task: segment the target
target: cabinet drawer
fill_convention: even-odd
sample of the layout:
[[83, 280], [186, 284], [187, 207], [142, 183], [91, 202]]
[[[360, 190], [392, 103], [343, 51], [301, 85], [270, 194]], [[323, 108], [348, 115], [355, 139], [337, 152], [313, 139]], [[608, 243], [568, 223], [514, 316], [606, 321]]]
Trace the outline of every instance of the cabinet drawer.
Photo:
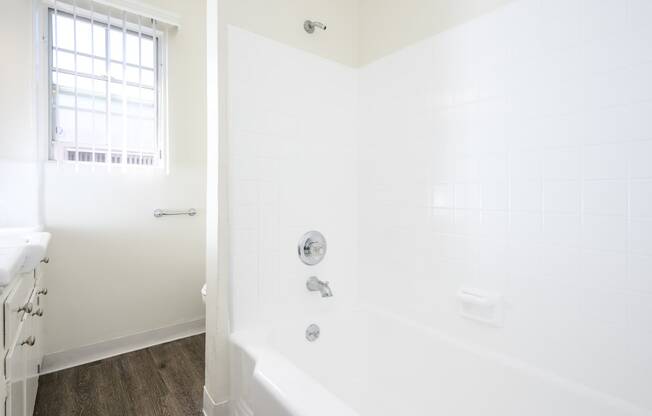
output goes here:
[[34, 276], [35, 284], [38, 285], [43, 279], [44, 273], [43, 266], [39, 265], [34, 270]]
[[4, 348], [8, 348], [14, 339], [18, 326], [24, 317], [26, 312], [22, 308], [26, 307], [30, 298], [34, 285], [33, 275], [29, 272], [18, 276], [19, 281], [10, 295], [6, 299], [3, 306], [3, 317], [4, 333], [3, 342]]
[[[25, 348], [24, 356], [25, 360], [25, 391], [26, 415], [30, 416], [33, 414], [37, 393], [40, 368], [42, 360], [43, 345], [42, 332], [42, 317], [34, 314], [34, 311], [31, 316], [27, 316], [23, 321], [23, 335], [17, 337], [17, 343], [25, 342], [24, 348]], [[34, 291], [33, 299], [37, 297]]]
[[25, 326], [22, 321], [16, 329], [16, 336], [19, 337], [11, 346], [5, 358], [5, 366], [7, 386], [7, 405], [8, 415], [25, 415], [25, 356], [27, 349], [21, 343], [21, 338], [25, 336]]

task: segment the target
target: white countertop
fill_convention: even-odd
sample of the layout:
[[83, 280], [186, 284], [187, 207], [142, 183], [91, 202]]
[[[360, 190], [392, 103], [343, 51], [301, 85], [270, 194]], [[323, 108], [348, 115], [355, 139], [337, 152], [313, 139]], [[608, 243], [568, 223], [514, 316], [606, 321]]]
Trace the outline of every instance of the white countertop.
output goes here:
[[40, 262], [45, 256], [49, 242], [51, 237], [50, 233], [39, 231], [43, 227], [28, 227], [24, 228], [0, 228], [0, 286], [5, 286], [10, 283], [14, 276], [20, 273], [27, 272], [37, 267]]

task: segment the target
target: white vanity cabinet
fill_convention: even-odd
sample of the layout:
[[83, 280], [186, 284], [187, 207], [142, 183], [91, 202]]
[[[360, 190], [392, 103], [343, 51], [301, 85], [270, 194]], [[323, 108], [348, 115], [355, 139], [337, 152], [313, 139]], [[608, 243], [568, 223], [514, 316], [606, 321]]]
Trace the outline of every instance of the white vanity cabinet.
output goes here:
[[38, 381], [44, 355], [44, 328], [43, 323], [45, 311], [45, 301], [47, 293], [47, 289], [43, 286], [43, 276], [41, 271], [37, 268], [36, 273], [36, 279], [30, 302], [33, 304], [33, 311], [29, 316], [27, 320], [28, 326], [28, 334], [34, 337], [35, 343], [29, 349], [25, 358], [26, 368], [25, 380], [26, 400], [26, 416], [32, 416], [38, 387]]
[[2, 312], [3, 318], [2, 336], [4, 353], [3, 368], [4, 382], [0, 384], [0, 392], [4, 398], [4, 416], [32, 416], [38, 385], [38, 378], [43, 357], [43, 326], [42, 322], [45, 311], [44, 297], [48, 292], [43, 286], [43, 272], [39, 267], [33, 271], [17, 275], [2, 291], [3, 308]]

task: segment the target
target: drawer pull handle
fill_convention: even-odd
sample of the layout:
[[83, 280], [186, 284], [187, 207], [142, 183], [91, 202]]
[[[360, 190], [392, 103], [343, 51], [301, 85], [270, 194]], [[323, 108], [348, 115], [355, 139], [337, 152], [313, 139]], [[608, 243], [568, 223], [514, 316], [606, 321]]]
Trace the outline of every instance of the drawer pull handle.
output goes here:
[[34, 336], [29, 336], [24, 340], [22, 341], [20, 345], [26, 345], [31, 346], [35, 345], [36, 339]]
[[23, 307], [18, 308], [18, 313], [23, 312], [31, 313], [33, 309], [33, 304], [30, 302], [29, 302], [22, 306]]
[[41, 288], [43, 289], [38, 289], [36, 293], [38, 295], [47, 295], [48, 293], [48, 289], [46, 288]]
[[42, 317], [44, 313], [42, 309], [40, 308], [39, 308], [30, 315], [35, 316]]
[[50, 261], [49, 257], [44, 257], [41, 261], [41, 263], [48, 264]]

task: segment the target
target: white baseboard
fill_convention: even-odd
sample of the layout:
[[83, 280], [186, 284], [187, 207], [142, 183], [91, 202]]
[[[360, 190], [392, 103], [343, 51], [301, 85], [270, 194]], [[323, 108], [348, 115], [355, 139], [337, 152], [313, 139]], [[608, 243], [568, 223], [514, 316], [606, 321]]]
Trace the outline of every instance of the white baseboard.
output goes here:
[[203, 412], [204, 416], [229, 416], [231, 415], [229, 403], [228, 401], [223, 401], [219, 403], [215, 403], [215, 402], [210, 395], [205, 386], [204, 385], [203, 402]]
[[200, 334], [205, 332], [205, 319], [201, 318], [191, 321], [110, 340], [69, 350], [48, 354], [44, 357], [41, 374], [50, 373], [118, 355], [187, 337]]

